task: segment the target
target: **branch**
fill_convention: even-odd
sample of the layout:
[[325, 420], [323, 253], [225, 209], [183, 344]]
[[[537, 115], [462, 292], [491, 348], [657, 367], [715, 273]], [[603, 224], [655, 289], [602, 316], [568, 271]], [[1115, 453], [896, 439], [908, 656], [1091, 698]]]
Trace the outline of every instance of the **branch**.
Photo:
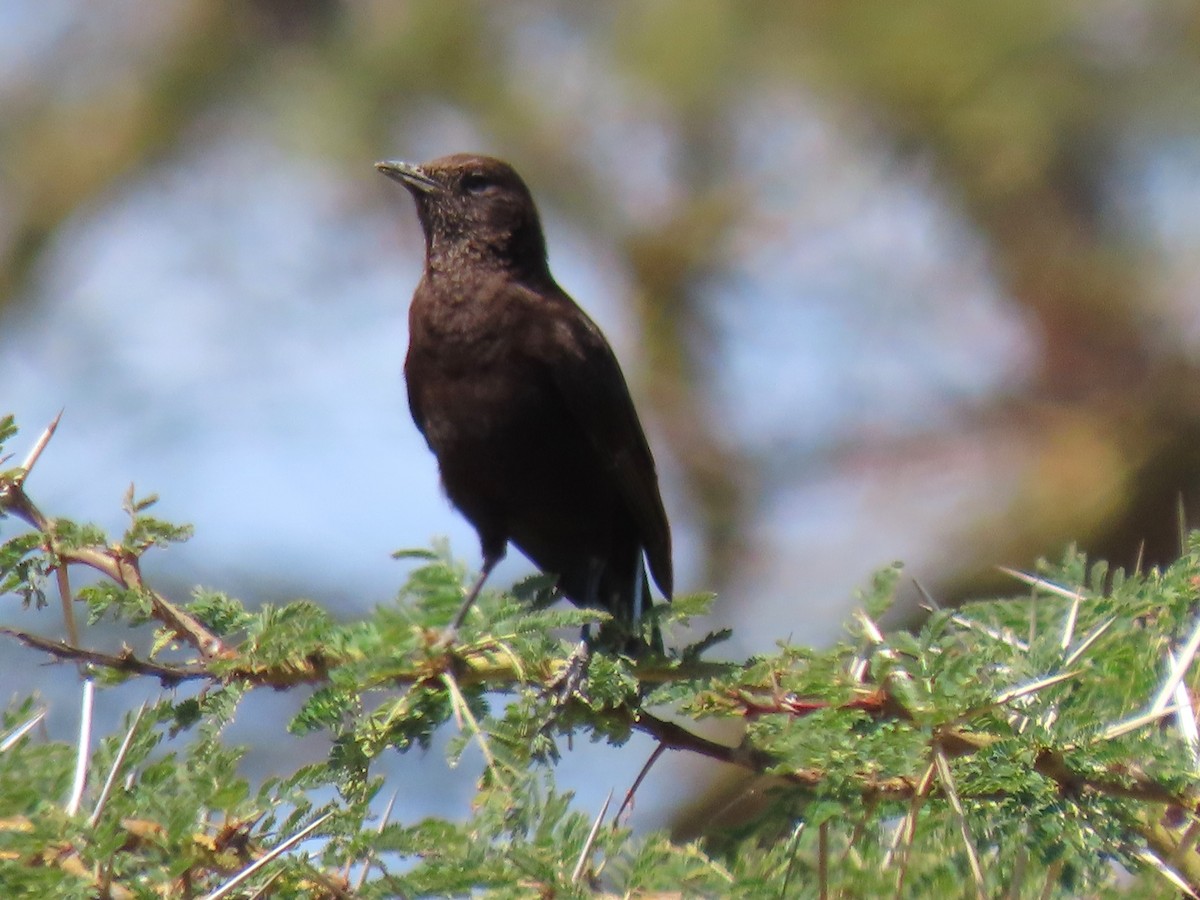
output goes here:
[[[653, 737], [669, 749], [689, 751], [760, 774], [772, 775], [800, 788], [815, 789], [826, 779], [825, 772], [815, 768], [786, 770], [784, 760], [745, 742], [733, 747], [710, 740], [642, 710], [628, 710], [629, 722], [632, 727]], [[1193, 791], [1175, 791], [1138, 772], [1127, 772], [1122, 779], [1079, 775], [1070, 769], [1062, 752], [1046, 749], [1036, 756], [1033, 767], [1036, 772], [1057, 784], [1065, 792], [1074, 795], [1087, 792], [1182, 808], [1200, 816], [1200, 795]], [[918, 780], [904, 776], [882, 778], [864, 774], [857, 783], [856, 795], [865, 802], [911, 800], [918, 792]], [[965, 756], [986, 749], [1001, 739], [990, 734], [948, 728], [934, 730], [933, 742], [951, 757]], [[960, 790], [961, 795], [984, 799], [997, 799], [1005, 795], [1001, 790], [975, 794]]]
[[85, 663], [121, 672], [158, 678], [164, 687], [173, 687], [184, 681], [216, 677], [205, 668], [197, 666], [172, 666], [137, 658], [127, 646], [117, 655], [108, 654], [71, 645], [62, 641], [57, 641], [8, 627], [0, 627], [0, 635], [11, 636], [30, 648], [45, 652], [59, 659]]
[[58, 425], [61, 413], [43, 432], [15, 476], [0, 482], [0, 513], [11, 513], [24, 521], [45, 537], [47, 550], [62, 564], [80, 564], [100, 572], [124, 588], [138, 591], [149, 598], [154, 617], [206, 657], [221, 651], [220, 639], [195, 618], [146, 585], [141, 575], [137, 556], [124, 547], [71, 547], [62, 545], [58, 538], [54, 520], [44, 515], [29, 498], [24, 489], [24, 483]]

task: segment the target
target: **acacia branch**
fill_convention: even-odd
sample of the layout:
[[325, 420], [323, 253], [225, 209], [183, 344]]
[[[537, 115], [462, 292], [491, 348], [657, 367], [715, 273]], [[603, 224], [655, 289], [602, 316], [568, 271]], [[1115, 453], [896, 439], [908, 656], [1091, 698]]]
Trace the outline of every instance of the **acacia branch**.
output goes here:
[[29, 648], [45, 652], [59, 659], [84, 663], [124, 673], [158, 678], [164, 687], [173, 687], [184, 681], [215, 677], [202, 666], [173, 666], [137, 658], [129, 647], [124, 647], [119, 654], [109, 654], [72, 645], [8, 627], [0, 627], [0, 635], [11, 636]]
[[[317, 652], [283, 664], [262, 665], [230, 658], [189, 665], [168, 665], [138, 658], [127, 647], [118, 654], [102, 653], [5, 627], [0, 633], [61, 659], [82, 662], [132, 675], [154, 677], [167, 687], [191, 680], [284, 689], [301, 684], [323, 685], [342, 661]], [[761, 775], [769, 775], [804, 791], [817, 791], [829, 777], [821, 768], [787, 768], [785, 759], [745, 741], [734, 746], [719, 743], [632, 705], [606, 709], [605, 716], [623, 717], [629, 726], [652, 737], [660, 748], [690, 752]], [[1117, 777], [1082, 775], [1072, 770], [1063, 750], [1044, 749], [1034, 758], [1033, 771], [1055, 783], [1064, 794], [1077, 797], [1091, 793], [1183, 810], [1200, 817], [1200, 793], [1169, 788], [1138, 771], [1124, 771]], [[489, 654], [475, 653], [461, 656], [427, 657], [379, 678], [372, 687], [395, 687], [430, 682], [452, 666], [459, 685], [485, 685], [491, 690], [509, 690], [528, 682], [511, 663], [497, 663]], [[883, 777], [864, 773], [855, 781], [847, 798], [868, 803], [911, 801], [923, 791], [919, 779], [902, 775]], [[968, 756], [986, 750], [1002, 738], [994, 735], [947, 726], [931, 730], [930, 744], [950, 757]], [[839, 708], [884, 718], [912, 720], [901, 704], [881, 688], [863, 697], [853, 698]], [[815, 705], [793, 700], [779, 706], [775, 714], [803, 716]], [[997, 801], [1006, 795], [1001, 789], [977, 792], [960, 785], [960, 796]], [[1151, 845], [1162, 845], [1161, 827], [1148, 825], [1138, 829]], [[767, 715], [764, 703], [754, 703], [752, 716]], [[663, 671], [652, 669], [652, 680], [665, 681]], [[547, 685], [553, 677], [544, 672]]]
[[[818, 768], [786, 769], [784, 760], [745, 741], [737, 746], [728, 746], [698, 735], [675, 723], [664, 720], [642, 710], [629, 710], [629, 725], [649, 735], [670, 749], [684, 750], [743, 768], [760, 775], [769, 774], [803, 789], [816, 789], [826, 778], [826, 774]], [[1122, 778], [1106, 778], [1079, 774], [1071, 770], [1064, 753], [1047, 748], [1037, 755], [1033, 765], [1034, 771], [1057, 784], [1064, 793], [1076, 796], [1087, 792], [1180, 808], [1200, 816], [1200, 795], [1192, 791], [1171, 789], [1138, 772], [1126, 772]], [[901, 776], [882, 778], [872, 775], [862, 775], [857, 783], [856, 795], [866, 802], [911, 800], [918, 793], [918, 779]], [[950, 728], [934, 731], [932, 741], [951, 757], [966, 756], [994, 745], [1001, 738], [989, 734]], [[983, 799], [998, 799], [1004, 796], [1003, 790], [974, 793], [960, 788], [960, 795]]]
[[41, 512], [25, 492], [24, 483], [58, 425], [60, 415], [44, 430], [15, 476], [0, 481], [0, 513], [12, 513], [44, 536], [46, 549], [57, 560], [56, 566], [80, 564], [100, 572], [124, 588], [137, 591], [149, 599], [154, 617], [205, 656], [212, 656], [222, 650], [219, 638], [198, 620], [146, 585], [140, 571], [137, 555], [124, 547], [68, 546], [59, 540], [55, 521]]

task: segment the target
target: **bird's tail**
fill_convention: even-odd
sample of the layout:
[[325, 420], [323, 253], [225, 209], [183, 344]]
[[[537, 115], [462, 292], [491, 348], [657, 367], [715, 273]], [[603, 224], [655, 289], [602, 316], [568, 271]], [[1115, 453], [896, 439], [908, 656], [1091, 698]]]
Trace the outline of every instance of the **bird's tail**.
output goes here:
[[651, 655], [665, 656], [665, 649], [661, 632], [656, 621], [652, 621], [649, 635], [645, 636], [644, 621], [646, 612], [652, 608], [653, 601], [642, 555], [639, 547], [633, 579], [621, 579], [624, 583], [613, 584], [606, 607], [614, 616], [599, 629], [596, 642], [598, 646], [608, 647], [635, 658]]

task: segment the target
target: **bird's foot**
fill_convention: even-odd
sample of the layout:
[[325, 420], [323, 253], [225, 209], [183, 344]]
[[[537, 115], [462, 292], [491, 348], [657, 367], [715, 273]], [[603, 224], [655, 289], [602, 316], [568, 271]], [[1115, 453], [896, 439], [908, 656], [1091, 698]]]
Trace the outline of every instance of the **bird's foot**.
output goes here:
[[554, 699], [560, 706], [575, 697], [583, 697], [587, 683], [587, 675], [591, 652], [591, 648], [586, 640], [580, 640], [568, 659], [565, 666], [547, 686], [547, 694]]

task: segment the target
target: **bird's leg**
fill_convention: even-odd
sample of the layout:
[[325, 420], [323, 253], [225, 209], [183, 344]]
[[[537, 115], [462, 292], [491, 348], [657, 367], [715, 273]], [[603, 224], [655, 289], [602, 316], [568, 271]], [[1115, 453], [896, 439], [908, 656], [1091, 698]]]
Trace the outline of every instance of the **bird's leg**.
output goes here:
[[494, 567], [503, 557], [503, 550], [498, 555], [493, 553], [485, 554], [480, 574], [468, 593], [464, 601], [447, 630], [446, 635], [447, 639], [453, 639], [468, 613], [474, 604], [481, 590]]
[[588, 569], [588, 576], [582, 604], [584, 607], [605, 609], [607, 605], [602, 602], [600, 596], [600, 582], [603, 572], [604, 562], [600, 559], [592, 556], [589, 560]]
[[[591, 628], [586, 624], [581, 630], [580, 640], [568, 658], [565, 667], [551, 682], [547, 690], [558, 698], [559, 703], [564, 703], [574, 695], [582, 694], [587, 682], [587, 673], [591, 652]], [[604, 608], [599, 596], [599, 589], [604, 563], [598, 559], [592, 559], [589, 566], [589, 574], [584, 599], [584, 606]]]

